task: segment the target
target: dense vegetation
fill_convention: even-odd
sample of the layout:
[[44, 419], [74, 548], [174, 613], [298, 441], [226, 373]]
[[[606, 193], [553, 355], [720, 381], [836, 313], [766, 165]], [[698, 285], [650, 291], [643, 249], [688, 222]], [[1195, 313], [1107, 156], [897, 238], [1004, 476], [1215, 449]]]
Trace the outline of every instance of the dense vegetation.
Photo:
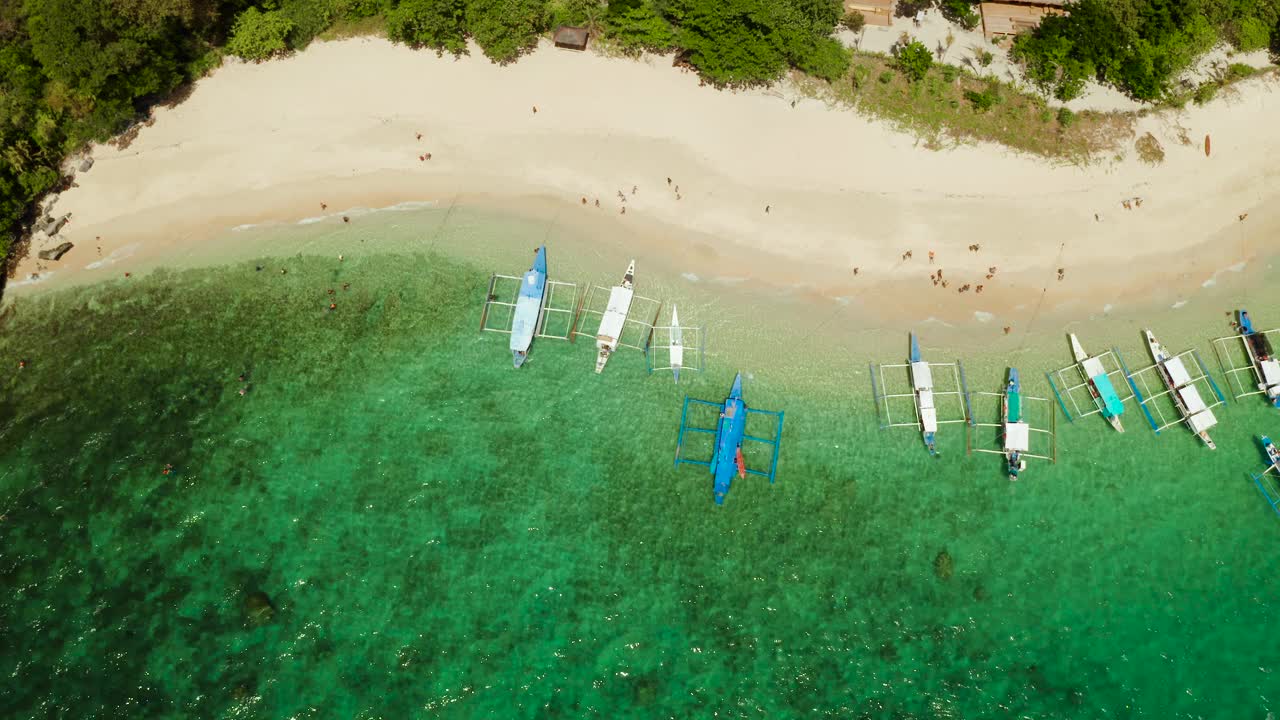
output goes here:
[[1280, 0], [1079, 0], [1068, 5], [1066, 15], [1046, 18], [1036, 31], [1020, 36], [1013, 47], [1014, 57], [1024, 62], [1030, 79], [1062, 101], [1074, 98], [1083, 90], [1086, 80], [1095, 79], [1112, 85], [1136, 99], [1152, 101], [1164, 98], [1179, 74], [1190, 66], [1197, 57], [1224, 39], [1243, 52], [1277, 46], [1280, 41]]

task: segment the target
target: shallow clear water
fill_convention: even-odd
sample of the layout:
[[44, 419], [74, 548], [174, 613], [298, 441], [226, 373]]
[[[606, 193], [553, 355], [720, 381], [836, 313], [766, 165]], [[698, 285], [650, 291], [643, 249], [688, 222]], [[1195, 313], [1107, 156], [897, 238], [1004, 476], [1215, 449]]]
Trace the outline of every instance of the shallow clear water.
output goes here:
[[[1023, 482], [1006, 482], [999, 456], [966, 453], [963, 429], [944, 428], [941, 459], [930, 459], [911, 430], [877, 430], [866, 364], [901, 360], [904, 333], [837, 329], [840, 316], [753, 308], [751, 292], [669, 282], [661, 296], [680, 295], [682, 317], [710, 324], [708, 372], [674, 386], [669, 376], [647, 375], [641, 354], [621, 353], [596, 377], [591, 344], [539, 341], [526, 368], [512, 370], [504, 336], [476, 332], [490, 264], [518, 273], [523, 250], [490, 251], [473, 265], [406, 246], [335, 257], [342, 240], [319, 226], [294, 231], [302, 256], [145, 276], [22, 299], [4, 320], [0, 351], [6, 369], [29, 357], [29, 368], [5, 371], [0, 399], [0, 648], [0, 703], [11, 717], [686, 717], [820, 714], [872, 718], [1265, 718], [1280, 698], [1280, 653], [1273, 638], [1279, 521], [1246, 477], [1262, 461], [1253, 434], [1280, 431], [1277, 414], [1252, 401], [1219, 408], [1218, 452], [1206, 452], [1181, 428], [1154, 436], [1130, 408], [1126, 435], [1115, 434], [1099, 419], [1059, 424], [1059, 463], [1032, 462]], [[751, 406], [787, 411], [778, 481], [738, 480], [724, 508], [715, 508], [704, 470], [671, 467], [683, 395], [720, 400], [738, 368]], [[944, 360], [963, 354], [971, 391], [997, 389], [1009, 351], [972, 352], [959, 341], [929, 348]], [[1041, 372], [1066, 362], [1066, 346], [1054, 329], [1055, 345], [1034, 342], [1016, 354], [1031, 390], [1045, 395]], [[1209, 348], [1205, 329], [1165, 319], [1169, 346]], [[1136, 332], [1117, 319], [1104, 339], [1141, 358]], [[616, 272], [610, 263], [581, 263], [606, 284]]]

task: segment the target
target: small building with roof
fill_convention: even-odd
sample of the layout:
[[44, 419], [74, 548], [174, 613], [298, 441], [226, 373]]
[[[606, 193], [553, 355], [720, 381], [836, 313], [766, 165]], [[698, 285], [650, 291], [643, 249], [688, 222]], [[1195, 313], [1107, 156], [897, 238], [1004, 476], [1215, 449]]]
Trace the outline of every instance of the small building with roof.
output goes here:
[[844, 9], [846, 13], [859, 12], [865, 19], [867, 25], [890, 26], [896, 9], [897, 0], [844, 0]]
[[553, 40], [556, 47], [581, 51], [586, 49], [589, 34], [586, 28], [571, 26], [560, 26], [554, 31]]
[[1027, 31], [1035, 29], [1046, 16], [1065, 14], [1065, 5], [1068, 0], [1003, 0], [999, 2], [984, 2], [980, 3], [984, 34], [989, 39], [1001, 39], [1010, 38]]

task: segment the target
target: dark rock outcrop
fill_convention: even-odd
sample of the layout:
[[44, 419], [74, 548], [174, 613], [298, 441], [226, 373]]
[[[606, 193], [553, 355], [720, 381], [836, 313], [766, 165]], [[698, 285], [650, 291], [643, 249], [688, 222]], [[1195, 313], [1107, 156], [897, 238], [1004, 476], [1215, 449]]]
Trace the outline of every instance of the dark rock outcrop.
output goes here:
[[935, 558], [933, 565], [935, 575], [942, 580], [949, 580], [952, 576], [954, 571], [953, 560], [947, 550], [942, 549]]
[[274, 616], [276, 610], [269, 597], [265, 592], [255, 591], [248, 594], [243, 604], [243, 609], [246, 622], [253, 627], [259, 627], [269, 622]]
[[63, 242], [55, 247], [39, 251], [37, 256], [43, 260], [48, 260], [57, 261], [75, 246], [70, 242]]

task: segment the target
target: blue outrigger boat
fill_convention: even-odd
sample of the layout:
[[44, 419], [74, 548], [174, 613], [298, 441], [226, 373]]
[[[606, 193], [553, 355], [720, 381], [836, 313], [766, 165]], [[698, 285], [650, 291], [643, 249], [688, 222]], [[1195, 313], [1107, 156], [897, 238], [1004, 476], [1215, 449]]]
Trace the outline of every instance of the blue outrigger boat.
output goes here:
[[513, 315], [510, 343], [514, 368], [520, 368], [526, 360], [541, 317], [546, 294], [547, 274], [546, 246], [540, 246], [536, 252], [533, 264], [522, 280]]
[[1280, 474], [1280, 452], [1268, 436], [1260, 437], [1262, 447], [1268, 464], [1260, 473], [1250, 475], [1256, 485], [1274, 511], [1280, 515], [1280, 487], [1277, 483], [1277, 478]]
[[1258, 389], [1274, 407], [1280, 407], [1280, 362], [1276, 358], [1268, 335], [1271, 331], [1259, 332], [1254, 327], [1247, 311], [1240, 309], [1238, 313], [1238, 323], [1246, 351], [1255, 371]]
[[[780, 411], [757, 410], [746, 406], [743, 396], [741, 373], [737, 373], [728, 397], [722, 404], [686, 397], [683, 407], [675, 457], [675, 466], [685, 463], [706, 467], [714, 478], [713, 487], [714, 499], [717, 505], [723, 504], [735, 475], [742, 479], [750, 474], [768, 478], [771, 484], [775, 481], [784, 414]], [[712, 456], [709, 461], [682, 458], [683, 444], [686, 432], [709, 434], [714, 435]], [[773, 446], [770, 465], [767, 471], [748, 468], [741, 448], [747, 440]], [[691, 404], [710, 406], [719, 409], [719, 418], [715, 429], [694, 427], [688, 424], [689, 409]], [[751, 413], [776, 417], [775, 433], [772, 439], [756, 437], [747, 434], [747, 421]]]

